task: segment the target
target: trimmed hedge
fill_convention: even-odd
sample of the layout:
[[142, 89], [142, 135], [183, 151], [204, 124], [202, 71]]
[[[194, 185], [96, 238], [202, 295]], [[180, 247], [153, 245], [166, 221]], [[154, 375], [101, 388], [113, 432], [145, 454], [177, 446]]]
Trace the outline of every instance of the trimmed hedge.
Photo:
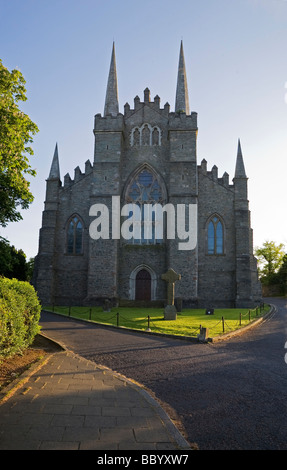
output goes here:
[[37, 295], [33, 286], [26, 282], [15, 279], [0, 278], [0, 359], [20, 352], [29, 346], [33, 341], [35, 336], [39, 333], [40, 329], [39, 323], [41, 308]]

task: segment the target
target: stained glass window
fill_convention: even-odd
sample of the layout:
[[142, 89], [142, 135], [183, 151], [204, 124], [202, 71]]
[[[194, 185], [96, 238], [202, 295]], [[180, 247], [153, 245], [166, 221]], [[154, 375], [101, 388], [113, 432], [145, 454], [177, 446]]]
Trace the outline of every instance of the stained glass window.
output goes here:
[[79, 219], [78, 217], [74, 216], [70, 221], [68, 225], [67, 232], [67, 253], [70, 254], [80, 254], [82, 253], [83, 241], [83, 227], [82, 223]]
[[[140, 214], [141, 220], [136, 222], [141, 224], [141, 237], [131, 239], [132, 242], [138, 244], [148, 244], [161, 243], [163, 238], [155, 238], [155, 215], [153, 211], [148, 217], [147, 211], [147, 207], [144, 205], [163, 204], [164, 200], [161, 186], [155, 174], [147, 169], [144, 169], [139, 172], [129, 185], [126, 195], [126, 202], [129, 203], [138, 205], [140, 209]], [[149, 217], [150, 223], [150, 227], [144, 231], [144, 221]], [[130, 218], [133, 214], [130, 211]]]
[[211, 220], [208, 225], [208, 254], [223, 254], [223, 227], [222, 223], [219, 219], [218, 217], [214, 216]]

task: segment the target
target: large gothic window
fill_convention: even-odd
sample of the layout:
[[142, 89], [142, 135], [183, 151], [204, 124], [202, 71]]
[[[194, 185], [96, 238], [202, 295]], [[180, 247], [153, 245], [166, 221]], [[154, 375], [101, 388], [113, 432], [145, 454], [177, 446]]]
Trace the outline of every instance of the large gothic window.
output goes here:
[[[155, 204], [164, 204], [164, 198], [162, 188], [157, 177], [153, 172], [146, 168], [144, 168], [133, 178], [126, 191], [126, 203], [131, 204], [135, 204], [140, 208], [137, 215], [139, 219], [135, 221], [138, 227], [137, 236], [131, 239], [131, 243], [142, 244], [149, 244], [160, 243], [164, 240], [161, 238], [156, 238], [155, 225], [156, 225], [155, 214], [153, 211], [148, 217], [147, 211], [148, 209], [147, 204], [151, 207]], [[150, 224], [149, 229], [145, 231], [145, 221], [149, 216]], [[135, 216], [132, 210], [129, 213], [129, 217]]]
[[67, 227], [67, 251], [66, 249], [67, 254], [81, 254], [83, 251], [83, 225], [81, 221], [77, 216], [73, 216], [69, 221]]
[[208, 254], [213, 255], [219, 255], [223, 254], [224, 244], [223, 224], [222, 223], [218, 216], [213, 216], [209, 222], [208, 225]]

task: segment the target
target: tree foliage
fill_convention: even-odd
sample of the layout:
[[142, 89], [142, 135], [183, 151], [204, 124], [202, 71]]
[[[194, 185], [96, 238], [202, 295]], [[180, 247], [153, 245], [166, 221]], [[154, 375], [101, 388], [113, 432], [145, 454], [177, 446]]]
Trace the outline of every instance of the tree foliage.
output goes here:
[[35, 336], [39, 333], [40, 329], [39, 323], [41, 308], [40, 303], [35, 290], [28, 282], [19, 281], [15, 279], [0, 278], [0, 358], [11, 356], [16, 353], [20, 353], [32, 343]]
[[255, 250], [255, 255], [258, 260], [259, 269], [259, 273], [261, 277], [261, 281], [267, 284], [274, 283], [277, 277], [277, 274], [282, 264], [285, 255], [284, 246], [281, 242], [278, 246], [274, 241], [265, 241], [262, 247]]
[[287, 290], [287, 255], [284, 255], [281, 266], [280, 267], [277, 274], [276, 273], [276, 277], [275, 281], [279, 284], [280, 288], [282, 294], [286, 294]]
[[33, 259], [27, 261], [25, 253], [21, 249], [17, 250], [14, 246], [11, 246], [7, 240], [1, 237], [0, 238], [0, 275], [10, 279], [14, 278], [23, 281], [30, 281], [32, 277], [33, 271]]
[[30, 184], [26, 179], [28, 175], [35, 176], [36, 172], [30, 167], [29, 159], [34, 153], [30, 145], [33, 141], [32, 136], [38, 132], [38, 126], [24, 113], [20, 109], [17, 103], [26, 101], [25, 79], [19, 70], [12, 70], [11, 72], [3, 66], [1, 59], [0, 61], [0, 225], [6, 226], [8, 222], [19, 221], [22, 217], [18, 209], [27, 209], [33, 200], [33, 196], [29, 188]]

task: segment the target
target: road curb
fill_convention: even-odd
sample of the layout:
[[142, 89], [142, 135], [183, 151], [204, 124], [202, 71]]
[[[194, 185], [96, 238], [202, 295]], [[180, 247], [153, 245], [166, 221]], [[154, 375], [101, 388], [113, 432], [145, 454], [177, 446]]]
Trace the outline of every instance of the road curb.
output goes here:
[[271, 309], [266, 314], [259, 318], [254, 320], [247, 325], [243, 327], [228, 333], [209, 338], [204, 341], [199, 340], [197, 337], [174, 335], [166, 333], [162, 333], [145, 330], [141, 330], [120, 326], [111, 325], [97, 322], [91, 320], [83, 319], [71, 316], [66, 315], [61, 313], [43, 309], [42, 312], [50, 313], [72, 320], [88, 323], [99, 326], [104, 328], [113, 329], [129, 332], [144, 334], [152, 336], [157, 336], [170, 338], [178, 340], [187, 341], [198, 344], [201, 344], [210, 342], [214, 343], [220, 341], [226, 340], [232, 337], [243, 333], [251, 328], [255, 327], [274, 313], [273, 309], [276, 310], [274, 305], [269, 304]]
[[147, 391], [143, 385], [107, 367], [89, 360], [75, 353], [60, 342], [50, 338], [44, 334], [40, 333], [38, 334], [51, 342], [59, 348], [59, 350], [51, 353], [47, 353], [44, 358], [33, 364], [17, 378], [12, 382], [1, 390], [0, 395], [0, 406], [5, 403], [20, 389], [29, 381], [32, 376], [43, 368], [52, 356], [66, 352], [70, 355], [81, 360], [83, 360], [96, 366], [97, 368], [110, 374], [122, 381], [126, 383], [137, 391], [149, 404], [155, 411], [178, 447], [179, 450], [193, 450], [191, 446], [179, 430], [157, 400]]
[[276, 312], [276, 308], [274, 305], [270, 304], [270, 309], [266, 314], [259, 318], [254, 320], [247, 325], [243, 327], [221, 335], [212, 338], [208, 338], [208, 341], [213, 343], [230, 339], [230, 338], [243, 334], [247, 331], [257, 326], [268, 319], [269, 318]]
[[[1, 389], [0, 393], [0, 406], [12, 397], [17, 390], [25, 385], [31, 377], [43, 367], [47, 363], [51, 356], [57, 353], [58, 351], [53, 352], [46, 352], [44, 357], [37, 360], [33, 363], [23, 372], [16, 378], [6, 386]], [[50, 342], [54, 344], [58, 349], [59, 347], [59, 352], [65, 349], [61, 344], [53, 340], [42, 333], [38, 333], [38, 335], [46, 339]]]
[[28, 369], [21, 373], [19, 377], [15, 379], [9, 384], [1, 390], [0, 395], [0, 407], [4, 403], [8, 401], [16, 392], [28, 382], [31, 377], [43, 367], [54, 353], [47, 353], [44, 358], [39, 360], [31, 365]]
[[101, 370], [106, 371], [110, 374], [116, 377], [120, 380], [126, 383], [133, 388], [154, 408], [170, 434], [179, 447], [179, 450], [193, 450], [191, 446], [181, 433], [168, 415], [157, 400], [151, 396], [151, 394], [145, 389], [144, 385], [113, 370], [106, 366], [97, 363], [83, 357], [75, 353], [62, 343], [54, 340], [45, 335], [41, 335], [58, 345], [62, 349], [75, 357], [85, 361], [91, 363]]

